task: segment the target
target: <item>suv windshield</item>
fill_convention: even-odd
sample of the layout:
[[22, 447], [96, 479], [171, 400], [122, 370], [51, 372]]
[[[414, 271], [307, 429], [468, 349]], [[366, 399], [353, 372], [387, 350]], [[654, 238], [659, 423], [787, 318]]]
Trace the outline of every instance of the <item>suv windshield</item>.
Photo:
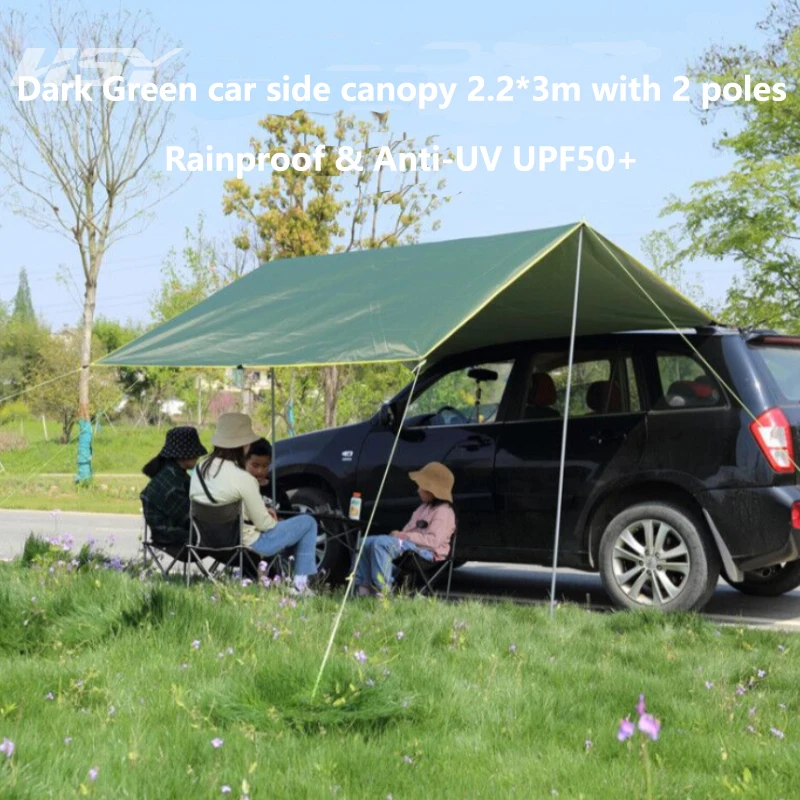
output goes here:
[[800, 402], [800, 347], [783, 345], [773, 346], [753, 345], [752, 349], [759, 355], [786, 400]]

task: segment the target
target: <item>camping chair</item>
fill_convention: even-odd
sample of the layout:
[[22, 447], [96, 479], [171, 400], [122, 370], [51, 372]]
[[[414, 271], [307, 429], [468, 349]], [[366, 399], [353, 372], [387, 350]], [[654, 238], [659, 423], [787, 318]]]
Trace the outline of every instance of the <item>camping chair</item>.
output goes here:
[[[240, 576], [244, 576], [246, 567], [251, 574], [258, 574], [258, 563], [263, 560], [267, 562], [269, 572], [279, 562], [280, 554], [270, 558], [266, 558], [242, 545], [243, 508], [240, 500], [225, 504], [210, 505], [192, 500], [190, 508], [190, 541], [187, 547], [189, 563], [194, 563], [205, 577], [216, 583], [215, 576], [222, 570], [238, 567]], [[203, 563], [204, 558], [214, 559], [214, 563], [209, 570]], [[189, 575], [187, 570], [187, 586], [189, 582]]]
[[396, 579], [407, 585], [413, 585], [419, 594], [424, 596], [436, 594], [434, 585], [447, 570], [447, 586], [444, 599], [449, 600], [452, 577], [455, 561], [457, 530], [453, 533], [450, 544], [450, 551], [447, 557], [441, 561], [429, 561], [413, 551], [405, 551], [393, 562], [396, 570]]
[[[152, 533], [148, 520], [146, 501], [142, 497], [142, 503], [144, 518], [144, 528], [142, 540], [143, 560], [143, 568], [146, 569], [148, 565], [148, 559], [157, 566], [162, 576], [166, 578], [177, 563], [183, 563], [185, 575], [188, 569], [189, 557], [186, 545], [160, 543], [153, 540]], [[162, 553], [171, 559], [166, 568], [162, 561]]]

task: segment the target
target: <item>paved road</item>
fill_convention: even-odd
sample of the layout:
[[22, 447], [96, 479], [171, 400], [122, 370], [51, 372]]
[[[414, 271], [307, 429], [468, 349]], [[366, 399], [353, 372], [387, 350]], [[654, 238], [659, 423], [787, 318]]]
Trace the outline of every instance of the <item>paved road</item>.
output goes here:
[[[49, 512], [2, 510], [0, 514], [0, 558], [10, 558], [20, 553], [25, 539], [30, 532], [48, 535], [70, 533], [78, 546], [92, 537], [103, 547], [122, 557], [134, 557], [140, 553], [139, 541], [142, 530], [141, 517], [127, 515], [60, 512], [57, 516]], [[515, 565], [470, 563], [453, 573], [453, 592], [459, 595], [480, 595], [486, 597], [508, 597], [519, 601], [542, 602], [549, 600], [550, 572], [546, 568]], [[746, 597], [720, 580], [720, 585], [705, 611], [708, 616], [728, 623], [739, 619], [743, 624], [772, 626], [800, 632], [800, 589], [776, 599]], [[558, 574], [557, 597], [596, 608], [608, 608], [609, 600], [597, 575], [562, 569]]]

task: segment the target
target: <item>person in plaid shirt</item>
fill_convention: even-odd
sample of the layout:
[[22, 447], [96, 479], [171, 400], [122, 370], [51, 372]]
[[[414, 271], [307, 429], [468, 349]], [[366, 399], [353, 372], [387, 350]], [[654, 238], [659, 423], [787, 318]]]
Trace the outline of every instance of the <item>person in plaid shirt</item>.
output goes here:
[[165, 444], [160, 453], [141, 470], [151, 479], [140, 496], [146, 521], [151, 531], [153, 542], [162, 545], [182, 545], [188, 541], [190, 504], [189, 494], [190, 482], [188, 471], [194, 468], [199, 458], [208, 452], [201, 442], [195, 428], [188, 426], [173, 428], [167, 432]]

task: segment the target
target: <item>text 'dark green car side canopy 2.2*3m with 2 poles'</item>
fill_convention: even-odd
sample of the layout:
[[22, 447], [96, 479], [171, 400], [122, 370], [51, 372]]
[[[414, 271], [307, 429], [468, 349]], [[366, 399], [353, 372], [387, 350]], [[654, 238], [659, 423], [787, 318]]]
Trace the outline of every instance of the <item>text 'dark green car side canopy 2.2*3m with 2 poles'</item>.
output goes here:
[[305, 366], [398, 361], [431, 361], [476, 347], [508, 342], [569, 336], [572, 326], [577, 257], [581, 250], [580, 281], [576, 330], [577, 335], [670, 327], [693, 327], [711, 323], [710, 317], [608, 240], [583, 223], [537, 230], [372, 250], [279, 260], [267, 263], [188, 310], [102, 359], [99, 364], [124, 366], [253, 367]]

